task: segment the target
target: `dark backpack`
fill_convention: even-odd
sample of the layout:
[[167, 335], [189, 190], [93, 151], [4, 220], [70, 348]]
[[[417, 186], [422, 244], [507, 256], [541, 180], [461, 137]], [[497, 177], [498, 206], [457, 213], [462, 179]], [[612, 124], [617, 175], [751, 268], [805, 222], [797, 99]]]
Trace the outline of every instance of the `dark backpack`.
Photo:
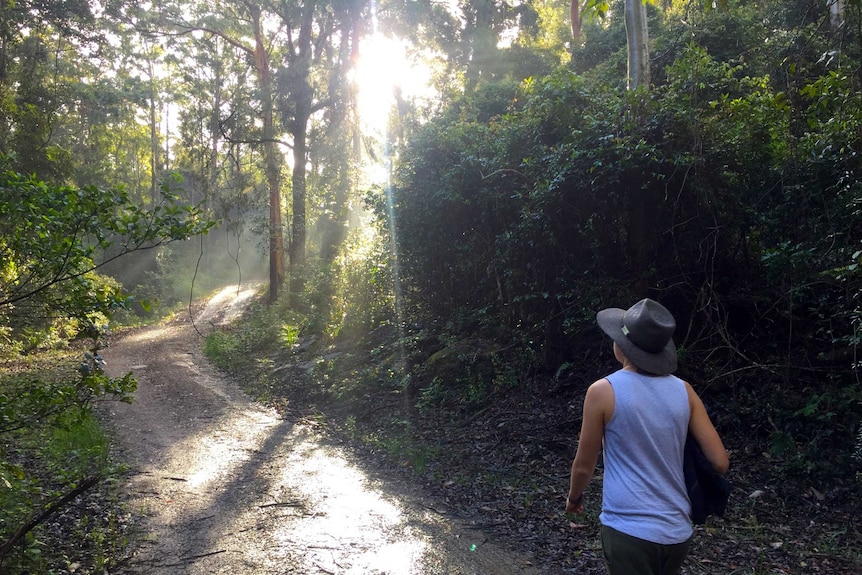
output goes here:
[[689, 434], [686, 441], [684, 452], [684, 471], [686, 488], [690, 499], [692, 508], [691, 519], [694, 524], [703, 524], [709, 515], [722, 517], [725, 511], [732, 486], [723, 476], [717, 473], [702, 451], [696, 440]]

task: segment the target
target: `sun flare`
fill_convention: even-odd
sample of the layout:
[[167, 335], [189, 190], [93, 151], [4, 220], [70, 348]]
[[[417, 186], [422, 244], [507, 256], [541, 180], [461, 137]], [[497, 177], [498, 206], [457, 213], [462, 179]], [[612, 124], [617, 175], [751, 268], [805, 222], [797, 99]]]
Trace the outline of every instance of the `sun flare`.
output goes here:
[[361, 47], [356, 67], [355, 79], [358, 92], [358, 106], [363, 132], [374, 137], [384, 138], [387, 133], [390, 118], [398, 102], [398, 98], [408, 101], [429, 96], [431, 89], [431, 69], [426, 63], [408, 56], [407, 42], [387, 36], [378, 32], [365, 40]]

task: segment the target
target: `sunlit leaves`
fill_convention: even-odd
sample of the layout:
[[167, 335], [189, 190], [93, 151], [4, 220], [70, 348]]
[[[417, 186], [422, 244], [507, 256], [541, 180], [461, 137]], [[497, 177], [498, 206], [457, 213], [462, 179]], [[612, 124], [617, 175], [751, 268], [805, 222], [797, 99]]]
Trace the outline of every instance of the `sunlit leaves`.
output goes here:
[[132, 251], [151, 248], [166, 242], [183, 239], [206, 232], [214, 223], [203, 218], [199, 209], [180, 204], [177, 196], [166, 186], [161, 203], [147, 210], [130, 202], [128, 195], [122, 188], [108, 191], [90, 187], [79, 188], [62, 185], [54, 185], [6, 170], [0, 176], [0, 262], [0, 325], [14, 324], [11, 314], [18, 308], [34, 310], [47, 321], [54, 317], [75, 317], [86, 324], [95, 312], [109, 313], [115, 307], [124, 305], [126, 298], [117, 284], [98, 277], [92, 272], [104, 263], [95, 259], [108, 247], [118, 246], [109, 258], [114, 259]]
[[605, 18], [610, 8], [610, 3], [606, 0], [587, 0], [584, 4], [582, 14], [584, 19], [588, 20], [596, 18], [601, 19]]

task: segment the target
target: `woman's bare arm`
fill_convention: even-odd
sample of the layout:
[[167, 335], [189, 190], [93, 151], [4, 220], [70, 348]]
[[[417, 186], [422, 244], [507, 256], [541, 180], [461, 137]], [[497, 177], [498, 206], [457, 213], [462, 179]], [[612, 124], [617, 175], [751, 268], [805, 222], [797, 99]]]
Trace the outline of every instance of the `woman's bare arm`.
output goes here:
[[686, 383], [691, 413], [689, 427], [689, 431], [697, 441], [706, 457], [718, 473], [723, 474], [727, 472], [729, 465], [729, 458], [727, 452], [719, 435], [708, 415], [702, 401], [693, 389], [690, 384]]
[[567, 512], [582, 512], [582, 506], [580, 502], [582, 494], [593, 475], [601, 448], [605, 425], [613, 411], [614, 401], [613, 389], [607, 379], [601, 379], [592, 384], [588, 390], [584, 400], [582, 424], [577, 451], [571, 467], [570, 487], [567, 508]]

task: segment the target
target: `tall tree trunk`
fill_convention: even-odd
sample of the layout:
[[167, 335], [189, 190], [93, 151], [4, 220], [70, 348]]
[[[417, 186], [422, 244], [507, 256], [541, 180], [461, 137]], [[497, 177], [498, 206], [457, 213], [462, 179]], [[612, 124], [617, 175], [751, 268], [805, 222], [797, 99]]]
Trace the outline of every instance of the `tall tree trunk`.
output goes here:
[[297, 291], [293, 288], [300, 288], [302, 284], [301, 278], [297, 277], [299, 269], [305, 260], [306, 234], [306, 210], [305, 206], [306, 196], [307, 128], [307, 118], [301, 121], [297, 120], [293, 135], [294, 139], [293, 152], [294, 164], [292, 178], [292, 234], [289, 249], [289, 261], [292, 285], [292, 291]]
[[582, 20], [580, 14], [580, 0], [571, 0], [570, 7], [570, 23], [573, 40], [579, 41], [582, 27]]
[[150, 160], [151, 178], [151, 187], [150, 191], [151, 201], [151, 205], [156, 205], [157, 201], [157, 192], [159, 185], [161, 166], [161, 150], [159, 140], [157, 105], [157, 99], [158, 95], [154, 67], [152, 59], [153, 55], [148, 53], [147, 63], [150, 80], [150, 102], [149, 111], [151, 156]]
[[293, 298], [303, 290], [304, 282], [300, 274], [300, 269], [305, 260], [307, 226], [306, 221], [306, 189], [307, 135], [308, 125], [313, 109], [314, 90], [309, 81], [313, 51], [313, 29], [315, 4], [314, 0], [308, 0], [304, 6], [298, 41], [298, 55], [294, 62], [295, 70], [294, 78], [297, 84], [293, 92], [295, 111], [292, 128], [294, 164], [292, 178], [292, 233], [289, 248], [289, 259], [291, 283], [291, 294]]
[[268, 57], [265, 49], [261, 24], [261, 12], [259, 7], [249, 2], [248, 6], [252, 17], [255, 39], [254, 57], [260, 83], [263, 124], [263, 132], [266, 178], [269, 186], [270, 268], [269, 272], [270, 278], [269, 302], [273, 303], [277, 300], [280, 288], [284, 280], [284, 258], [280, 177], [280, 164], [275, 138], [273, 112], [272, 81]]
[[481, 77], [487, 79], [490, 73], [490, 69], [496, 58], [496, 43], [498, 39], [494, 27], [494, 22], [497, 8], [493, 0], [470, 0], [470, 6], [472, 14], [468, 17], [473, 20], [466, 26], [471, 44], [471, 52], [465, 75], [465, 90], [473, 93]]
[[[356, 162], [360, 152], [361, 138], [358, 122], [348, 122], [347, 117], [358, 118], [355, 95], [347, 81], [347, 74], [342, 72], [337, 79], [348, 99], [341, 105], [333, 105], [329, 109], [331, 119], [330, 132], [337, 150], [327, 161], [334, 173], [332, 181], [324, 193], [327, 209], [321, 216], [318, 226], [321, 230], [321, 242], [320, 252], [322, 260], [326, 265], [335, 259], [346, 237], [349, 211], [348, 198], [353, 186], [351, 167]], [[347, 12], [340, 21], [339, 29], [342, 35], [337, 62], [341, 63], [356, 62], [359, 54], [360, 36], [360, 20]]]
[[627, 88], [633, 90], [642, 85], [648, 86], [650, 82], [649, 47], [648, 25], [645, 4], [643, 0], [625, 0], [625, 23], [627, 38], [628, 67]]
[[[208, 207], [209, 201], [218, 186], [218, 171], [220, 131], [220, 112], [222, 104], [222, 62], [220, 58], [216, 58], [214, 62], [214, 75], [212, 83], [214, 100], [208, 128], [210, 133], [209, 154], [204, 190], [205, 207]], [[215, 38], [216, 52], [220, 51], [220, 41]]]
[[830, 25], [833, 31], [838, 30], [844, 22], [845, 4], [845, 0], [827, 0], [830, 14]]

